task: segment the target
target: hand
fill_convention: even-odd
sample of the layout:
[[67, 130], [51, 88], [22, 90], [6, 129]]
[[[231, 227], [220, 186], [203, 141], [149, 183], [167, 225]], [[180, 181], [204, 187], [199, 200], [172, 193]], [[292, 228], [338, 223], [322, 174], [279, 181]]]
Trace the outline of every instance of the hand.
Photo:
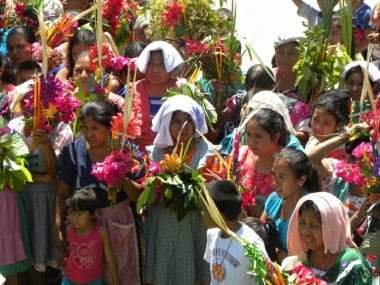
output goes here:
[[372, 33], [368, 34], [367, 38], [369, 42], [373, 44], [377, 44], [380, 43], [380, 33], [378, 32], [370, 32]]
[[212, 79], [211, 82], [212, 85], [216, 93], [222, 93], [226, 91], [226, 85], [220, 80], [216, 79]]
[[49, 143], [50, 143], [49, 136], [47, 131], [43, 129], [37, 129], [36, 131], [32, 131], [31, 134], [32, 137], [34, 142], [38, 145], [41, 144], [45, 145]]
[[68, 247], [68, 244], [64, 234], [62, 230], [55, 227], [53, 230], [53, 239], [54, 243], [58, 250], [64, 254], [65, 255], [67, 251]]
[[362, 204], [360, 208], [356, 213], [357, 216], [360, 220], [367, 215], [368, 210], [372, 204], [371, 201], [368, 200], [366, 201]]

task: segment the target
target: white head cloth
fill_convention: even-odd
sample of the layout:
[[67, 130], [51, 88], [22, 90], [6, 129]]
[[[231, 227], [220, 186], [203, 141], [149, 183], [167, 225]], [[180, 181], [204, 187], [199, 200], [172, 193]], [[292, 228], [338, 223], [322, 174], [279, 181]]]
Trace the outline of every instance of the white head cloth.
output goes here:
[[252, 117], [255, 114], [262, 108], [267, 108], [277, 112], [282, 116], [285, 122], [287, 129], [291, 134], [296, 134], [292, 124], [289, 114], [289, 112], [285, 104], [279, 96], [275, 93], [271, 91], [260, 91], [251, 98], [248, 103], [248, 108], [251, 110], [247, 117], [244, 121], [240, 128], [243, 128], [246, 124]]
[[146, 46], [145, 48], [137, 59], [136, 64], [140, 72], [145, 74], [150, 59], [150, 55], [152, 51], [162, 51], [163, 60], [166, 72], [169, 73], [184, 62], [183, 58], [181, 56], [177, 50], [170, 44], [164, 41], [155, 41]]
[[[175, 111], [181, 111], [189, 114], [191, 118], [195, 128], [202, 134], [206, 134], [208, 130], [203, 109], [194, 100], [187, 96], [183, 95], [177, 95], [167, 99], [162, 105], [157, 113], [153, 119], [152, 124], [152, 130], [157, 133], [155, 138], [153, 144], [160, 147], [164, 147], [173, 146], [174, 144], [172, 137], [170, 133], [170, 123], [172, 115]], [[197, 133], [194, 134], [197, 136]]]
[[368, 64], [368, 75], [369, 79], [373, 82], [380, 81], [380, 72], [376, 65], [374, 63], [365, 61], [363, 60], [359, 60], [361, 61], [354, 61], [346, 65], [343, 72], [342, 71], [341, 78], [344, 79], [345, 79], [347, 74], [352, 67], [360, 66], [363, 68], [361, 69], [366, 69]]

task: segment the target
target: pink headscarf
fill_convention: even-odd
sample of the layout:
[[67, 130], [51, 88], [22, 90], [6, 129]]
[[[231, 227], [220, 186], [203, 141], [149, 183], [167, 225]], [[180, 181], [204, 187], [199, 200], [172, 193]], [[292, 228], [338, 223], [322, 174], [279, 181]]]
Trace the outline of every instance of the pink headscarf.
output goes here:
[[333, 195], [327, 192], [319, 192], [306, 195], [299, 200], [293, 213], [290, 219], [288, 230], [288, 249], [290, 255], [298, 255], [302, 261], [306, 258], [306, 251], [307, 249], [303, 243], [299, 233], [299, 210], [305, 201], [311, 200], [315, 203], [321, 215], [322, 229], [322, 233], [325, 253], [329, 252], [334, 253], [340, 252], [353, 243], [351, 236], [351, 230], [349, 218], [347, 214], [346, 209], [340, 200]]

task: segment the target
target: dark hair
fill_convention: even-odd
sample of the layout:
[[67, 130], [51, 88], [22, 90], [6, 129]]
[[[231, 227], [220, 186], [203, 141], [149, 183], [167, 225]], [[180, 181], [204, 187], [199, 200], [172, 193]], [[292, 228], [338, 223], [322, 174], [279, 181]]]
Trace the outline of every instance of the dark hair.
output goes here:
[[33, 60], [27, 60], [18, 64], [15, 68], [15, 70], [16, 74], [20, 72], [25, 71], [37, 70], [39, 74], [42, 70], [41, 67], [38, 63], [37, 61]]
[[317, 171], [313, 167], [309, 160], [307, 155], [302, 151], [284, 148], [280, 152], [275, 154], [274, 157], [275, 160], [280, 160], [285, 162], [287, 167], [291, 169], [297, 179], [304, 175], [307, 177], [303, 186], [306, 191], [311, 192], [316, 192], [320, 191], [320, 184], [319, 177]]
[[270, 68], [265, 68], [268, 70], [265, 70], [264, 66], [260, 64], [256, 64], [256, 65], [251, 66], [248, 70], [245, 77], [245, 87], [247, 91], [251, 89], [252, 88], [258, 88], [267, 90], [271, 90], [274, 86], [275, 82], [273, 78], [273, 74]]
[[111, 126], [112, 117], [117, 113], [117, 108], [113, 103], [106, 101], [90, 101], [84, 105], [80, 112], [79, 119], [81, 121], [86, 117], [90, 117], [96, 121], [97, 122], [105, 126], [106, 127], [110, 128]]
[[207, 184], [207, 189], [209, 192], [218, 209], [225, 218], [230, 221], [236, 220], [241, 212], [242, 201], [240, 193], [237, 187], [233, 182], [225, 180], [216, 180], [218, 181], [213, 181]]
[[0, 76], [0, 81], [6, 84], [18, 85], [17, 84], [17, 79], [15, 71], [14, 64], [13, 64], [9, 62], [5, 62], [7, 63], [3, 64], [3, 71], [1, 75]]
[[274, 261], [277, 259], [276, 252], [276, 248], [280, 248], [279, 234], [276, 229], [275, 220], [268, 216], [264, 223], [260, 219], [256, 217], [246, 217], [242, 219], [243, 224], [244, 223], [254, 230], [264, 242], [265, 247], [267, 252], [270, 259]]
[[71, 77], [73, 74], [73, 68], [75, 63], [75, 59], [73, 58], [72, 51], [73, 47], [78, 44], [82, 44], [82, 43], [88, 46], [89, 48], [96, 43], [96, 35], [94, 32], [85, 29], [75, 30], [74, 34], [70, 39], [68, 44], [67, 55], [68, 71], [69, 69], [68, 77]]
[[253, 115], [250, 121], [255, 120], [272, 138], [278, 133], [280, 133], [280, 137], [278, 143], [283, 146], [287, 145], [289, 134], [285, 122], [281, 114], [271, 109], [267, 108], [261, 108]]
[[300, 207], [298, 213], [299, 216], [301, 216], [303, 212], [309, 210], [313, 211], [313, 213], [317, 215], [320, 222], [322, 222], [321, 215], [319, 210], [316, 204], [311, 200], [306, 200]]
[[349, 116], [350, 112], [348, 91], [343, 90], [333, 90], [321, 95], [313, 107], [312, 113], [312, 117], [316, 108], [320, 108], [334, 116], [337, 124], [347, 124], [349, 121]]
[[129, 43], [125, 49], [124, 53], [124, 57], [131, 58], [133, 58], [138, 57], [147, 45], [145, 42], [141, 41], [131, 41], [133, 42]]
[[88, 211], [92, 213], [98, 208], [98, 204], [96, 195], [93, 189], [83, 188], [78, 190], [73, 194], [73, 196], [66, 200], [66, 205], [75, 211]]
[[13, 28], [12, 28], [8, 34], [7, 39], [7, 44], [8, 44], [10, 37], [14, 36], [15, 35], [19, 35], [23, 37], [27, 42], [31, 44], [35, 42], [36, 40], [35, 36], [33, 32], [29, 27], [25, 26], [17, 26]]
[[360, 65], [358, 65], [351, 67], [346, 73], [344, 79], [346, 81], [347, 81], [349, 77], [353, 74], [359, 73], [363, 76], [364, 76], [363, 73], [362, 69]]

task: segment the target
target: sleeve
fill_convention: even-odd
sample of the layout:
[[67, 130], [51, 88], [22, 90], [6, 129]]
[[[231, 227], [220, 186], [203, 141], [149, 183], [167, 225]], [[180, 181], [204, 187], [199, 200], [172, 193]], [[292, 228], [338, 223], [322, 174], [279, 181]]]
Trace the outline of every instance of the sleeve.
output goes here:
[[[264, 209], [269, 217], [275, 218], [276, 214], [277, 216], [277, 211], [279, 208], [279, 206], [278, 205], [280, 200], [278, 199], [276, 199], [276, 192], [272, 192], [268, 197], [265, 202]], [[280, 204], [281, 206], [281, 201]]]
[[73, 181], [77, 176], [76, 165], [75, 161], [76, 157], [73, 145], [73, 143], [70, 144], [65, 146], [62, 151], [58, 158], [58, 178], [64, 182], [71, 185]]
[[365, 30], [371, 30], [372, 28], [370, 22], [372, 14], [370, 7], [364, 12], [363, 17], [361, 23], [362, 21], [362, 29]]
[[307, 19], [308, 23], [308, 25], [313, 26], [316, 24], [319, 12], [319, 11], [314, 8], [311, 6], [303, 2], [297, 12], [298, 15], [302, 17]]
[[349, 285], [354, 284], [359, 285], [372, 284], [372, 273], [370, 268], [367, 262], [363, 258], [359, 258], [351, 261], [343, 261], [341, 264], [340, 272], [336, 280], [335, 284], [340, 285]]

